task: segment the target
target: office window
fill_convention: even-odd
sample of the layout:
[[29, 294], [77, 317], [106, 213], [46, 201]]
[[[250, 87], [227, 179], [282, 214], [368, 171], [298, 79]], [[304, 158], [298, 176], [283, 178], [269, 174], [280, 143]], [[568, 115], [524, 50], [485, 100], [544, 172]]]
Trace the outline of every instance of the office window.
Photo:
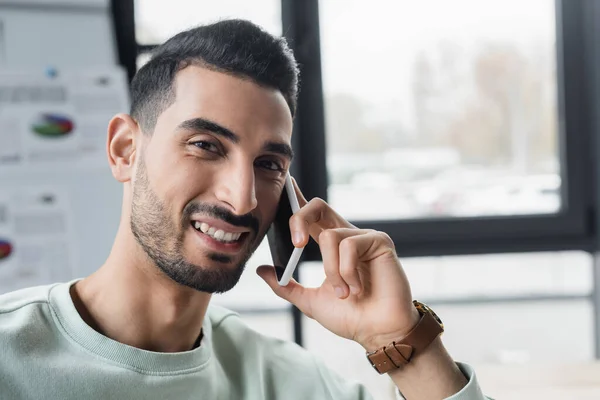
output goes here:
[[252, 2], [243, 0], [225, 0], [219, 1], [197, 0], [135, 0], [135, 17], [136, 37], [138, 44], [159, 44], [179, 32], [195, 26], [228, 18], [241, 18], [253, 21], [271, 33], [281, 36], [281, 4], [279, 0], [253, 0]]
[[148, 52], [144, 53], [142, 53], [137, 56], [136, 61], [136, 67], [138, 70], [151, 59], [151, 54]]
[[561, 164], [559, 160], [555, 4], [550, 0], [518, 1], [439, 0], [423, 2], [374, 0], [369, 2], [324, 0], [319, 3], [329, 185], [328, 196], [330, 203], [346, 217], [353, 220], [371, 220], [417, 218], [498, 216], [529, 214], [552, 214], [561, 210]]

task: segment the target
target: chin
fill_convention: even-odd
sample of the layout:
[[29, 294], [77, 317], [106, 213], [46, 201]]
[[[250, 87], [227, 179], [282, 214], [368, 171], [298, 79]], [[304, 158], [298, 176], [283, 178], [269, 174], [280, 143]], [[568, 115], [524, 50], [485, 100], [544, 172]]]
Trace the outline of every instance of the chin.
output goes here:
[[192, 263], [182, 257], [178, 262], [165, 264], [163, 263], [157, 265], [170, 279], [184, 286], [206, 293], [223, 293], [232, 289], [238, 282], [245, 268], [245, 263], [236, 263], [224, 264], [216, 261], [212, 261], [208, 258], [203, 259], [201, 264]]
[[184, 257], [186, 263], [194, 266], [199, 269], [213, 270], [214, 269], [222, 269], [231, 270], [236, 269], [236, 267], [240, 262], [240, 256], [233, 256], [225, 254], [213, 253], [209, 253], [200, 257]]

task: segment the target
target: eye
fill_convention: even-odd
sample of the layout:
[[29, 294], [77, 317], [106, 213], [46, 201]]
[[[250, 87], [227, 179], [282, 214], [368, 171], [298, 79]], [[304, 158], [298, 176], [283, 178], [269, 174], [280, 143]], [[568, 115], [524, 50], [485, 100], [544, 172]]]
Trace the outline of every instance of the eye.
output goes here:
[[221, 152], [219, 147], [215, 144], [208, 141], [197, 141], [190, 143], [190, 144], [200, 149], [214, 153], [219, 153]]
[[284, 167], [278, 162], [274, 160], [270, 160], [266, 159], [264, 160], [260, 160], [255, 163], [255, 165], [261, 168], [271, 171], [275, 171], [280, 172], [284, 171]]

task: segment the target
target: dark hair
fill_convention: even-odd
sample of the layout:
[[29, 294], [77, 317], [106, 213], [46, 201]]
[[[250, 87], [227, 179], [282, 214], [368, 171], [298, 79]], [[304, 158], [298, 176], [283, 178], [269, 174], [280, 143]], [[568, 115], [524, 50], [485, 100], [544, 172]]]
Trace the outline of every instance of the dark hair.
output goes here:
[[159, 115], [171, 104], [175, 101], [175, 93], [173, 83], [177, 72], [190, 65], [196, 65], [242, 78], [251, 80], [259, 85], [279, 90], [283, 95], [291, 111], [292, 117], [295, 115], [298, 89], [298, 80], [299, 70], [294, 56], [285, 39], [281, 37], [275, 37], [249, 21], [235, 19], [222, 21], [208, 25], [197, 27], [177, 34], [156, 49], [151, 59], [135, 75], [131, 84], [131, 98], [132, 102], [130, 114], [139, 122], [144, 132], [149, 133], [153, 131]]

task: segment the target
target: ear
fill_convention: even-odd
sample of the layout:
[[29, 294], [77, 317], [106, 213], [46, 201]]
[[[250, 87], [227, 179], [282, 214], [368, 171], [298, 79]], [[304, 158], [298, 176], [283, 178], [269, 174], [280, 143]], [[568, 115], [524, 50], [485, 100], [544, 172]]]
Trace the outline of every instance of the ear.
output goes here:
[[141, 132], [137, 123], [132, 117], [126, 114], [117, 114], [111, 120], [108, 125], [107, 154], [113, 176], [120, 182], [126, 182], [131, 180], [134, 172], [133, 170], [135, 162], [136, 152], [136, 147], [140, 145], [139, 141]]

